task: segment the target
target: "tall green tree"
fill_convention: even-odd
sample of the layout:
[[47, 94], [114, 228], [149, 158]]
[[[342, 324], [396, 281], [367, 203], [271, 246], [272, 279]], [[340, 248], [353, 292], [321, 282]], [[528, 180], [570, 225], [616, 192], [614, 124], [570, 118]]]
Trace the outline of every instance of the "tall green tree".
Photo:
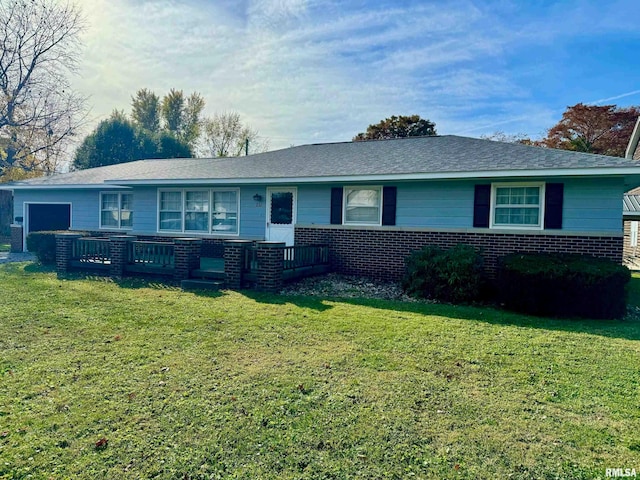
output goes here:
[[165, 132], [152, 133], [139, 127], [129, 120], [123, 112], [115, 111], [110, 118], [101, 122], [92, 133], [85, 138], [76, 152], [72, 168], [83, 169], [128, 162], [141, 159], [156, 158], [185, 158], [193, 156], [189, 146]]
[[204, 99], [199, 94], [194, 92], [190, 96], [186, 98], [182, 90], [171, 89], [169, 93], [164, 96], [161, 102], [160, 110], [163, 122], [163, 129], [171, 133], [178, 139], [186, 143], [192, 148], [194, 147], [200, 134], [200, 129], [202, 120], [201, 116], [204, 109], [205, 103]]
[[548, 131], [547, 136], [541, 140], [540, 144], [547, 147], [591, 153], [623, 157], [637, 119], [640, 114], [640, 107], [636, 106], [620, 108], [615, 105], [607, 105], [599, 106], [580, 103], [567, 107], [560, 121]]
[[171, 89], [170, 92], [163, 97], [161, 107], [161, 111], [164, 123], [164, 128], [178, 136], [183, 124], [183, 119], [185, 103], [184, 94], [182, 90]]
[[427, 119], [423, 119], [418, 115], [405, 116], [401, 115], [399, 116], [392, 116], [383, 120], [376, 124], [369, 125], [366, 132], [358, 133], [353, 139], [353, 141], [379, 140], [386, 139], [401, 138], [415, 136], [428, 136], [437, 135], [435, 128], [436, 124]]
[[139, 127], [153, 133], [159, 132], [160, 126], [160, 98], [153, 92], [144, 88], [137, 91], [134, 97], [132, 97], [132, 110], [131, 117], [134, 124]]

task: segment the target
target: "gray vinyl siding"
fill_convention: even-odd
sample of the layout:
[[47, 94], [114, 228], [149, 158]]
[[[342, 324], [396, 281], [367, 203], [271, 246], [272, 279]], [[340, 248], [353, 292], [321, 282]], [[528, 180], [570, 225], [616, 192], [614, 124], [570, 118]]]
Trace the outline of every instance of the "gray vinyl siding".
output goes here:
[[24, 216], [26, 221], [25, 203], [71, 203], [71, 228], [78, 230], [97, 230], [99, 226], [99, 192], [94, 190], [77, 190], [70, 189], [66, 190], [41, 190], [37, 191], [19, 190], [14, 191], [14, 217], [19, 216]]
[[[487, 180], [378, 183], [380, 185], [397, 187], [396, 226], [403, 227], [432, 228], [473, 228], [474, 189], [476, 184], [503, 183], [518, 182], [514, 180], [505, 179], [493, 180]], [[622, 233], [622, 199], [624, 191], [623, 180], [616, 178], [600, 178], [598, 179], [553, 179], [552, 183], [564, 183], [563, 230], [571, 233], [582, 232], [603, 232]], [[339, 185], [300, 186], [298, 205], [298, 223], [304, 224], [330, 225], [330, 203], [331, 187]]]
[[298, 187], [297, 223], [302, 224], [319, 224], [321, 225], [330, 223], [331, 200], [331, 189], [333, 185], [303, 185]]
[[604, 178], [598, 179], [569, 179], [565, 181], [563, 217], [563, 230], [575, 232], [584, 231], [606, 231], [622, 233], [622, 201], [625, 189], [622, 179]]
[[[240, 186], [240, 237], [252, 239], [264, 239], [266, 227], [266, 186]], [[261, 195], [263, 202], [257, 202], [252, 198], [257, 194]]]
[[[370, 185], [397, 186], [396, 226], [401, 227], [471, 229], [473, 218], [474, 188], [477, 183], [490, 184], [491, 180], [461, 180], [455, 181], [403, 182], [366, 183]], [[623, 180], [615, 178], [580, 179], [553, 179], [553, 183], [564, 183], [563, 231], [574, 233], [585, 232], [622, 233], [622, 201], [624, 190]], [[42, 203], [72, 203], [72, 229], [83, 230], [99, 230], [100, 206], [100, 192], [105, 190], [88, 190], [62, 189], [60, 190], [15, 190], [14, 195], [14, 216], [24, 216], [23, 206], [25, 202]], [[240, 236], [230, 238], [264, 239], [266, 222], [266, 185], [240, 185]], [[314, 184], [310, 185], [297, 185], [297, 224], [330, 225], [331, 188], [344, 185], [330, 184]], [[122, 190], [133, 194], [134, 215], [132, 234], [151, 234], [157, 232], [158, 187], [137, 187], [132, 189]], [[262, 196], [263, 202], [256, 202], [253, 198], [257, 194]], [[215, 184], [196, 188], [216, 188]], [[500, 183], [514, 181], [500, 179]]]

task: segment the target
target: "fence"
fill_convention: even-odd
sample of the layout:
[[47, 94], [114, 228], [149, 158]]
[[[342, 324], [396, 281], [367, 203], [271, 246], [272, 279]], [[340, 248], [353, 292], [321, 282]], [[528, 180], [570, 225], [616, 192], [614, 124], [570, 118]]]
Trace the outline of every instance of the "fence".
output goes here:
[[127, 252], [127, 264], [125, 269], [131, 271], [145, 271], [157, 269], [169, 270], [175, 268], [175, 247], [173, 243], [164, 242], [142, 241], [130, 241]]
[[72, 252], [71, 257], [72, 265], [82, 268], [108, 268], [111, 262], [110, 241], [106, 238], [83, 237], [75, 239], [72, 244]]

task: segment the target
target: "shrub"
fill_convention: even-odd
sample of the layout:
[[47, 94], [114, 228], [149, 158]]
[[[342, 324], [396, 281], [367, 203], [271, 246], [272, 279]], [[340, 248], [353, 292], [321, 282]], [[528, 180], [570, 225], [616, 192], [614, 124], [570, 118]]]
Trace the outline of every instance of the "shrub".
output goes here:
[[584, 255], [566, 254], [512, 254], [500, 259], [498, 273], [498, 288], [500, 297], [507, 308], [521, 312], [544, 316], [599, 318], [620, 318], [626, 314], [626, 302], [625, 287], [630, 279], [630, 272], [626, 267], [607, 260]]
[[429, 245], [411, 254], [405, 261], [407, 269], [403, 282], [403, 287], [408, 294], [417, 297], [428, 298], [455, 303], [462, 303], [471, 302], [480, 298], [484, 283], [483, 259], [479, 252], [471, 245], [460, 244], [447, 250], [434, 245]]
[[40, 231], [38, 232], [32, 232], [27, 235], [26, 242], [27, 250], [35, 255], [38, 260], [43, 264], [47, 264], [51, 265], [56, 263], [56, 234], [69, 231]]

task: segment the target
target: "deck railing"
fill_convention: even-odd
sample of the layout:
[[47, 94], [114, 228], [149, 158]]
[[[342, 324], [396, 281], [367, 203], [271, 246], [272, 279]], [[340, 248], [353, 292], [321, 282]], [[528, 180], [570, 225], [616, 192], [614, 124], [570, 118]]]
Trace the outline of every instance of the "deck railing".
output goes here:
[[82, 237], [74, 240], [72, 246], [72, 260], [78, 262], [83, 263], [100, 264], [104, 265], [109, 264], [111, 259], [110, 254], [110, 244], [109, 239], [105, 238]]
[[293, 270], [305, 267], [310, 267], [320, 265], [325, 265], [329, 263], [329, 249], [328, 245], [304, 245], [300, 246], [288, 246], [284, 248], [284, 270]]
[[133, 241], [129, 243], [127, 262], [128, 264], [132, 265], [148, 267], [169, 268], [173, 268], [175, 264], [174, 243], [163, 242], [143, 241]]
[[[306, 267], [310, 267], [329, 264], [329, 249], [328, 245], [305, 245], [301, 246], [292, 246], [282, 247], [283, 257], [284, 262], [283, 267], [285, 271], [290, 270], [294, 270]], [[257, 254], [259, 248], [255, 247], [249, 247], [244, 250], [243, 272], [248, 273], [255, 272], [258, 270], [259, 262]]]

